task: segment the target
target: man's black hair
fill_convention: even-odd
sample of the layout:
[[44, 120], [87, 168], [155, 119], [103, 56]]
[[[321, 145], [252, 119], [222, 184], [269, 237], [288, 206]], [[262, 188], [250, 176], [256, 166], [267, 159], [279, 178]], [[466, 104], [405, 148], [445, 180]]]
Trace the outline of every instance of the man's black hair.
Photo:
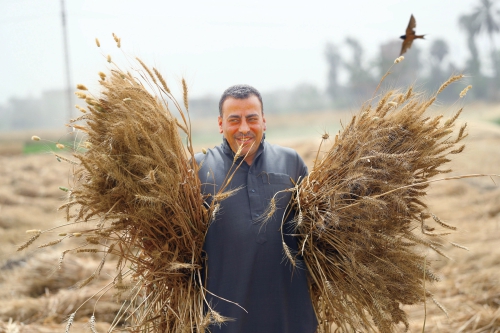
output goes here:
[[264, 111], [262, 99], [260, 92], [252, 86], [244, 84], [237, 84], [239, 85], [234, 85], [226, 89], [223, 93], [220, 99], [219, 104], [219, 111], [221, 118], [223, 114], [222, 111], [222, 107], [225, 100], [230, 97], [237, 99], [244, 99], [248, 98], [252, 95], [254, 95], [260, 100], [262, 115]]

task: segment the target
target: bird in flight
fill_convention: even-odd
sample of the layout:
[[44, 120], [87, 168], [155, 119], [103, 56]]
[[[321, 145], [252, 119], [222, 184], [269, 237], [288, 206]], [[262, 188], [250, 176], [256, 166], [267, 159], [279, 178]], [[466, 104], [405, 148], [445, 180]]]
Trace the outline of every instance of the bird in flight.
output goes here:
[[400, 56], [406, 52], [411, 46], [413, 42], [413, 40], [419, 38], [424, 39], [424, 35], [416, 35], [415, 33], [416, 21], [413, 15], [411, 15], [410, 20], [406, 29], [406, 34], [399, 37], [404, 40], [403, 41]]

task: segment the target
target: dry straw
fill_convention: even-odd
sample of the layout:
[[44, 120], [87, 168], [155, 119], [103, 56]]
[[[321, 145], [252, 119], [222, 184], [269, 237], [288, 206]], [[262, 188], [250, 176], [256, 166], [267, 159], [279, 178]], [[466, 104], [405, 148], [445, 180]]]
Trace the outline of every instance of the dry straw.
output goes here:
[[[315, 164], [309, 175], [296, 187], [292, 207], [297, 213], [294, 233], [298, 235], [300, 252], [308, 269], [310, 281], [310, 290], [316, 314], [320, 322], [320, 332], [330, 332], [333, 326], [342, 332], [395, 332], [401, 322], [408, 330], [407, 314], [402, 310], [401, 305], [422, 304], [428, 298], [433, 298], [425, 283], [439, 280], [430, 267], [431, 261], [425, 257], [427, 248], [443, 255], [442, 240], [446, 229], [454, 229], [429, 213], [424, 200], [430, 182], [435, 176], [452, 171], [443, 167], [450, 155], [460, 153], [464, 147], [460, 142], [467, 136], [464, 124], [456, 132], [454, 124], [462, 109], [446, 122], [441, 116], [431, 117], [427, 111], [440, 92], [462, 76], [454, 76], [442, 85], [434, 96], [426, 98], [410, 89], [404, 94], [394, 91], [386, 92], [375, 106], [367, 104], [336, 137], [333, 145]], [[436, 223], [440, 230], [436, 229], [430, 222]]]
[[[143, 331], [158, 332], [182, 332], [189, 326], [195, 328], [203, 322], [203, 289], [200, 284], [201, 252], [204, 237], [211, 214], [203, 205], [197, 171], [192, 154], [187, 153], [178, 132], [177, 120], [168, 109], [166, 99], [172, 100], [180, 113], [184, 112], [170, 94], [153, 96], [150, 88], [160, 88], [156, 85], [157, 79], [144, 63], [139, 60], [142, 69], [137, 71], [142, 81], [127, 72], [116, 69], [109, 74], [107, 81], [101, 81], [103, 89], [101, 94], [89, 108], [91, 115], [87, 120], [87, 141], [90, 148], [84, 153], [74, 155], [80, 162], [75, 173], [77, 182], [72, 190], [73, 199], [62, 208], [79, 207], [76, 221], [98, 221], [96, 227], [81, 232], [86, 236], [93, 236], [92, 245], [100, 238], [100, 244], [114, 244], [112, 253], [121, 258], [118, 268], [119, 275], [130, 278], [131, 303], [119, 316]], [[173, 270], [168, 269], [175, 263], [184, 264], [181, 269]], [[95, 249], [80, 249], [76, 252], [90, 251]], [[190, 128], [189, 123], [184, 123], [184, 128]]]
[[[205, 206], [191, 142], [186, 81], [182, 80], [184, 109], [171, 94], [165, 80], [156, 69], [151, 70], [139, 58], [138, 65], [132, 73], [120, 69], [114, 64], [109, 74], [99, 73], [101, 90], [97, 96], [76, 91], [77, 96], [86, 100], [88, 105], [83, 124], [71, 126], [82, 131], [84, 136], [75, 147], [85, 147], [74, 151], [72, 158], [57, 157], [74, 165], [73, 184], [68, 190], [68, 202], [61, 207], [66, 213], [68, 224], [59, 228], [71, 227], [66, 238], [77, 241], [79, 246], [63, 252], [58, 266], [63, 265], [64, 255], [69, 252], [77, 255], [90, 252], [103, 254], [101, 262], [92, 275], [76, 285], [82, 287], [97, 277], [109, 253], [118, 258], [116, 281], [128, 279], [128, 283], [111, 283], [101, 292], [114, 292], [118, 295], [129, 294], [111, 329], [123, 322], [140, 332], [203, 332], [207, 324], [206, 316], [205, 291], [201, 283], [202, 245], [215, 206], [227, 195], [220, 194], [211, 206]], [[26, 248], [42, 234], [52, 230], [36, 232], [19, 250]], [[169, 105], [173, 105], [181, 120], [177, 119], [170, 111]], [[187, 134], [187, 144], [183, 143], [179, 129]], [[116, 43], [120, 48], [120, 39], [113, 34]], [[224, 318], [210, 311], [212, 318]], [[67, 328], [69, 332], [72, 321], [70, 316]], [[41, 246], [51, 246], [51, 241]]]

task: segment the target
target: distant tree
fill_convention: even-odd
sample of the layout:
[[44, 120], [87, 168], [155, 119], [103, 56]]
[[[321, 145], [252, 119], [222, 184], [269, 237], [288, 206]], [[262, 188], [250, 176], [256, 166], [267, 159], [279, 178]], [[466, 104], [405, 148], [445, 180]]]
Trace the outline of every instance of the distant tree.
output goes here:
[[345, 41], [350, 48], [352, 53], [349, 61], [344, 61], [343, 64], [349, 75], [348, 86], [351, 96], [359, 98], [359, 97], [364, 98], [369, 97], [373, 92], [376, 85], [370, 69], [365, 67], [364, 60], [364, 51], [358, 40], [348, 37]]
[[480, 66], [479, 55], [475, 39], [478, 34], [480, 30], [480, 26], [477, 21], [473, 15], [463, 15], [459, 17], [459, 27], [465, 31], [467, 35], [467, 43], [470, 53], [470, 58], [467, 62], [467, 69], [472, 75], [479, 76], [480, 74]]
[[316, 86], [308, 83], [300, 83], [292, 89], [280, 89], [272, 91], [266, 91], [262, 92], [264, 103], [264, 109], [266, 114], [278, 114], [304, 112], [322, 110], [329, 107], [327, 98], [324, 93], [319, 90]]
[[493, 69], [493, 76], [494, 74], [492, 85], [492, 98], [496, 101], [500, 101], [500, 92], [498, 88], [496, 87], [500, 87], [500, 51], [496, 50], [491, 52], [491, 58]]
[[9, 109], [10, 108], [12, 117], [10, 122], [11, 130], [18, 130], [36, 128], [40, 128], [39, 123], [44, 120], [41, 118], [42, 113], [40, 99], [36, 98], [16, 98], [14, 97], [9, 99], [8, 104]]
[[470, 16], [475, 23], [478, 29], [478, 33], [485, 30], [489, 37], [491, 42], [490, 46], [492, 51], [495, 49], [495, 45], [493, 35], [500, 32], [499, 15], [498, 11], [494, 12], [493, 2], [490, 0], [480, 0], [480, 4], [474, 10]]
[[335, 101], [339, 97], [341, 93], [341, 88], [339, 84], [339, 73], [340, 67], [342, 63], [342, 59], [337, 46], [332, 43], [327, 43], [325, 49], [325, 56], [327, 61], [328, 67], [327, 87], [326, 91], [329, 96]]
[[[345, 41], [346, 44], [351, 47], [352, 51], [352, 55], [351, 59], [352, 59], [353, 68], [360, 68], [363, 60], [364, 52], [364, 51], [360, 43], [357, 39], [351, 37], [347, 37]], [[362, 71], [356, 71], [357, 73], [359, 72], [360, 73]]]
[[499, 12], [494, 9], [494, 4], [492, 0], [479, 0], [480, 4], [476, 6], [470, 14], [460, 16], [459, 21], [459, 25], [467, 34], [467, 43], [472, 57], [467, 62], [466, 66], [472, 77], [472, 82], [475, 87], [473, 94], [477, 97], [485, 99], [489, 97], [494, 98], [498, 95], [497, 90], [498, 85], [496, 80], [490, 77], [483, 76], [481, 72], [481, 66], [479, 54], [476, 44], [476, 38], [482, 31], [486, 31], [490, 39], [490, 55], [492, 63], [493, 71], [495, 71], [496, 52], [496, 48], [493, 36], [500, 32], [500, 21]]
[[475, 20], [475, 24], [478, 26], [479, 32], [485, 31], [490, 39], [490, 52], [491, 66], [495, 76], [490, 80], [487, 78], [483, 78], [484, 92], [489, 99], [498, 100], [498, 87], [500, 87], [496, 79], [495, 67], [497, 61], [497, 55], [494, 35], [500, 32], [500, 23], [499, 10], [495, 11], [492, 0], [480, 0], [480, 4], [476, 6], [471, 15], [472, 19]]
[[[434, 91], [452, 75], [462, 72], [451, 62], [446, 65], [445, 59], [446, 59], [449, 53], [449, 47], [447, 43], [444, 39], [436, 39], [431, 43], [429, 51], [430, 60], [429, 63], [429, 74], [424, 83], [429, 91]], [[453, 85], [444, 91], [438, 96], [441, 101], [451, 102], [456, 101], [457, 97], [464, 86], [457, 85]]]
[[[394, 63], [394, 61], [398, 56], [401, 49], [401, 40], [392, 40], [387, 42], [380, 45], [379, 50], [379, 54], [375, 64], [378, 69], [378, 76], [381, 78]], [[393, 72], [398, 69], [397, 68], [393, 68]]]
[[10, 110], [6, 107], [2, 105], [0, 105], [0, 131], [5, 130], [10, 130], [11, 124], [11, 120], [12, 116]]
[[324, 108], [324, 97], [316, 86], [306, 83], [301, 83], [296, 86], [292, 91], [288, 99], [289, 103], [290, 103], [288, 107], [289, 111], [316, 111], [320, 110]]
[[436, 65], [440, 66], [443, 60], [449, 52], [449, 47], [445, 40], [441, 39], [437, 39], [432, 42], [430, 49], [431, 58], [433, 59], [436, 64]]
[[401, 63], [394, 65], [394, 61], [399, 55], [401, 48], [401, 40], [397, 39], [393, 39], [380, 45], [379, 49], [379, 53], [376, 59], [375, 64], [378, 74], [376, 82], [390, 69], [390, 75], [385, 78], [383, 86], [390, 90], [396, 86], [405, 86], [413, 84], [416, 80], [422, 67], [420, 58], [421, 56], [421, 51], [418, 45], [413, 45], [410, 51], [404, 54], [405, 58]]
[[[40, 129], [51, 129], [64, 128], [64, 125], [68, 123], [67, 102], [66, 90], [44, 90], [40, 97], [11, 97], [4, 107], [0, 107], [0, 129], [9, 130]], [[81, 104], [81, 100], [79, 103], [75, 95], [72, 99], [73, 105], [77, 103]], [[85, 107], [84, 103], [82, 106]]]
[[443, 69], [443, 62], [444, 58], [448, 55], [449, 51], [449, 47], [445, 40], [441, 39], [437, 39], [432, 42], [430, 49], [430, 76], [429, 80], [434, 86], [439, 85], [452, 73], [445, 73]]
[[218, 112], [218, 97], [216, 96], [206, 95], [206, 96], [195, 98], [190, 99], [189, 104], [190, 113], [192, 117], [200, 118], [212, 116], [214, 115], [214, 112]]
[[467, 35], [467, 43], [471, 57], [466, 61], [466, 70], [467, 74], [471, 75], [471, 81], [474, 88], [471, 92], [471, 95], [476, 98], [482, 99], [486, 99], [486, 89], [487, 85], [484, 78], [481, 73], [481, 66], [478, 49], [476, 43], [476, 38], [480, 31], [480, 26], [473, 13], [468, 15], [463, 15], [459, 17], [459, 27], [465, 31]]

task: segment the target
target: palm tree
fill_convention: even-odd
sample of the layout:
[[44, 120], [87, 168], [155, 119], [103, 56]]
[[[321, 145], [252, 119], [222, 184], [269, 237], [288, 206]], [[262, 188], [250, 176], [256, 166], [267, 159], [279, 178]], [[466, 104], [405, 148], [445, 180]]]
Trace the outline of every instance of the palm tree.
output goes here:
[[443, 60], [449, 53], [449, 47], [445, 40], [441, 39], [435, 39], [431, 45], [430, 49], [430, 53], [432, 57], [438, 66], [440, 66]]
[[373, 86], [374, 81], [369, 68], [364, 66], [364, 50], [360, 43], [357, 39], [348, 36], [345, 41], [352, 51], [351, 60], [343, 62], [344, 67], [347, 71], [349, 76], [349, 87], [354, 95], [360, 97], [364, 98], [365, 96], [369, 96], [374, 87]]
[[463, 29], [467, 34], [467, 43], [469, 50], [471, 54], [471, 57], [468, 61], [467, 67], [471, 73], [476, 76], [480, 74], [480, 66], [478, 50], [476, 44], [475, 38], [479, 33], [481, 29], [480, 24], [479, 26], [475, 13], [467, 15], [463, 15], [459, 17], [459, 27]]
[[445, 57], [449, 54], [449, 47], [445, 40], [441, 39], [435, 39], [430, 46], [430, 58], [431, 62], [430, 67], [431, 71], [429, 81], [433, 84], [439, 85], [446, 80], [446, 75], [443, 71], [443, 61]]
[[485, 30], [489, 37], [490, 38], [492, 51], [494, 50], [495, 46], [494, 42], [493, 35], [500, 32], [500, 25], [499, 23], [500, 17], [498, 17], [498, 11], [494, 11], [493, 0], [480, 0], [480, 4], [474, 10], [470, 16], [474, 23], [478, 29], [478, 33]]
[[500, 90], [495, 88], [500, 87], [500, 51], [496, 51], [492, 52], [492, 56], [491, 54], [493, 68], [494, 76], [493, 85], [492, 83], [493, 89], [493, 97], [496, 101], [500, 100]]
[[[493, 36], [500, 32], [500, 23], [499, 10], [495, 11], [493, 0], [480, 0], [480, 4], [475, 7], [474, 11], [470, 15], [474, 25], [478, 30], [478, 34], [485, 30], [488, 35], [490, 40], [490, 57], [492, 62], [492, 66], [494, 70], [498, 59], [495, 42]], [[498, 82], [497, 72], [495, 71], [495, 78], [488, 85], [488, 91], [487, 95], [496, 99], [498, 98], [497, 87]]]
[[342, 63], [342, 59], [337, 46], [332, 43], [327, 43], [325, 50], [325, 56], [329, 67], [328, 76], [328, 80], [327, 93], [333, 98], [331, 99], [335, 99], [341, 94], [338, 80], [339, 76], [339, 70]]

